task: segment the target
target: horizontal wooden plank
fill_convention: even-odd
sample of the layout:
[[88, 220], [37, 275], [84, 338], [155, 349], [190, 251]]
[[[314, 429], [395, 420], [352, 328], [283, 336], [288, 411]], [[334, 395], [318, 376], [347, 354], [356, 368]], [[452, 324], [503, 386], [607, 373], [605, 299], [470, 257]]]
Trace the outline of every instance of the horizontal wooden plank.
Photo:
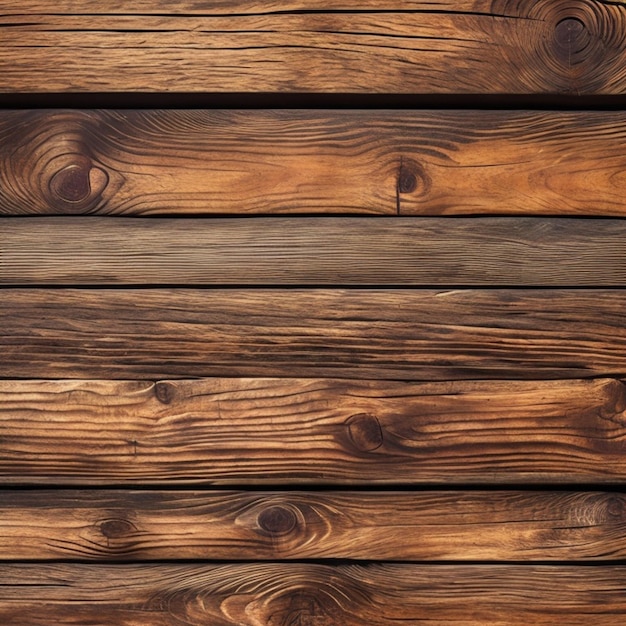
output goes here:
[[214, 376], [257, 376], [328, 377], [415, 380], [584, 378], [602, 376], [626, 377], [626, 290], [468, 290], [280, 289], [109, 289], [6, 289], [2, 291], [3, 305], [0, 311], [0, 378], [108, 378], [157, 379]]
[[625, 215], [626, 116], [623, 112], [557, 111], [382, 111], [350, 110], [320, 111], [283, 109], [271, 111], [247, 110], [125, 110], [121, 111], [33, 110], [0, 111], [0, 214], [89, 214], [148, 215], [300, 213], [445, 214]]
[[0, 565], [0, 618], [4, 623], [25, 626], [73, 625], [124, 626], [178, 626], [182, 624], [210, 624], [214, 626], [232, 626], [269, 624], [279, 626], [363, 626], [394, 626], [400, 623], [409, 625], [458, 626], [589, 626], [621, 626], [626, 614], [626, 568], [618, 566], [581, 567], [563, 566], [479, 566], [355, 565], [329, 566], [309, 564], [170, 565], [128, 565], [94, 566], [74, 564], [44, 565]]
[[426, 383], [371, 381], [284, 379], [205, 379], [150, 382], [132, 381], [0, 381], [0, 483], [7, 485], [129, 485], [206, 484], [229, 485], [317, 484], [524, 483], [623, 483], [626, 478], [626, 386], [620, 381], [608, 379], [557, 381], [502, 381]]
[[548, 218], [393, 218], [382, 220], [367, 218], [278, 218], [190, 220], [56, 217], [52, 218], [17, 218], [4, 221], [1, 254], [0, 284], [19, 285], [203, 285], [313, 285], [492, 286], [621, 286], [626, 284], [626, 220]]
[[597, 0], [541, 0], [409, 1], [373, 0], [363, 3], [322, 0], [277, 4], [271, 1], [187, 2], [189, 10], [155, 0], [130, 8], [130, 2], [106, 4], [95, 10], [92, 3], [66, 0], [23, 0], [2, 10], [1, 24], [3, 45], [0, 55], [0, 91], [5, 92], [253, 92], [448, 93], [525, 94], [529, 93], [618, 94], [626, 92], [625, 51], [621, 35], [626, 21], [622, 3]]
[[622, 494], [608, 493], [479, 491], [475, 492], [301, 492], [77, 491], [53, 490], [45, 491], [11, 491], [0, 493], [0, 560], [103, 559], [161, 560], [166, 559], [211, 560], [352, 559], [410, 561], [479, 561], [614, 560], [626, 557], [626, 499]]

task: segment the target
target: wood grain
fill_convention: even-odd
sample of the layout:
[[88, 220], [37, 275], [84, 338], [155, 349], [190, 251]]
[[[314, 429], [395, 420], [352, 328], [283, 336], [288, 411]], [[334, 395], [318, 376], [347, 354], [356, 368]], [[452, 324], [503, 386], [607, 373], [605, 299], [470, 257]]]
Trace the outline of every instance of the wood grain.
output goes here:
[[609, 379], [558, 381], [499, 381], [442, 383], [285, 379], [208, 379], [149, 382], [133, 381], [0, 381], [0, 483], [7, 485], [123, 485], [214, 484], [218, 485], [471, 483], [476, 484], [521, 483], [618, 483], [626, 479], [626, 396], [624, 383]]
[[597, 0], [487, 0], [393, 2], [389, 0], [371, 0], [365, 3], [324, 1], [276, 3], [272, 1], [187, 2], [174, 8], [161, 0], [145, 1], [133, 7], [130, 2], [107, 3], [97, 9], [89, 2], [24, 0], [4, 8], [0, 24], [3, 43], [0, 59], [0, 92], [14, 92], [293, 92], [526, 94], [530, 93], [619, 94], [626, 92], [624, 32], [626, 19], [622, 3]]
[[446, 214], [626, 215], [626, 167], [626, 116], [623, 112], [561, 111], [407, 111], [205, 110], [134, 110], [112, 111], [76, 110], [0, 110], [0, 215], [68, 214], [169, 215], [299, 213]]
[[463, 290], [285, 289], [128, 289], [9, 289], [3, 289], [3, 305], [0, 311], [0, 378], [105, 378], [158, 379], [212, 376], [259, 376], [326, 377], [415, 380], [585, 378], [603, 376], [626, 376], [626, 290]]
[[618, 566], [583, 567], [561, 566], [477, 566], [357, 565], [329, 566], [309, 564], [177, 565], [127, 565], [95, 566], [71, 564], [45, 565], [0, 565], [0, 617], [4, 623], [25, 626], [73, 625], [90, 626], [170, 626], [210, 624], [214, 626], [334, 626], [341, 624], [348, 626], [395, 626], [399, 623], [410, 625], [459, 626], [589, 626], [621, 626], [626, 614], [626, 568]]
[[626, 556], [626, 498], [618, 493], [462, 491], [442, 492], [360, 492], [88, 491], [0, 491], [0, 560], [86, 559], [91, 560], [221, 560], [340, 559], [418, 561], [512, 561], [619, 560]]
[[3, 223], [3, 240], [0, 246], [0, 284], [19, 285], [198, 285], [320, 285], [493, 286], [621, 286], [626, 284], [626, 220], [597, 220], [517, 218], [396, 218], [381, 220], [366, 218], [279, 218], [188, 220], [60, 217], [56, 218], [14, 218]]

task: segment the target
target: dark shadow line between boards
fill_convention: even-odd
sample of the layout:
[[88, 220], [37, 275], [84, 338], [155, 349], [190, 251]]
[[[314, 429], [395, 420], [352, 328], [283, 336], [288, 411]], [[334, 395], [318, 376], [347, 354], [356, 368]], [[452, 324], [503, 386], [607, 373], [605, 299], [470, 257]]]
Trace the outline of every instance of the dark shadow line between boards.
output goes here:
[[164, 109], [237, 109], [241, 110], [270, 109], [409, 109], [413, 110], [426, 109], [532, 110], [598, 110], [615, 111], [626, 109], [626, 94], [606, 95], [579, 95], [572, 93], [521, 94], [437, 94], [343, 93], [225, 92], [221, 93], [209, 92], [126, 92], [6, 93], [0, 94], [1, 107], [5, 109], [16, 108], [47, 109], [51, 108]]

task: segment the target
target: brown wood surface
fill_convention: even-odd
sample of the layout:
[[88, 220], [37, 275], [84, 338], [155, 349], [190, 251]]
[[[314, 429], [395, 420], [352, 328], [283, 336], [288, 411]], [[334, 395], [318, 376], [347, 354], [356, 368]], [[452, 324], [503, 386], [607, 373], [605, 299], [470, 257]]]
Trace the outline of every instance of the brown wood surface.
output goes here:
[[[626, 396], [624, 383], [609, 379], [558, 381], [501, 381], [441, 383], [406, 383], [367, 381], [283, 379], [208, 379], [149, 382], [134, 381], [0, 381], [0, 483], [7, 485], [128, 485], [209, 484], [224, 485], [373, 484], [465, 483], [480, 484], [525, 483], [617, 483], [626, 480]], [[390, 524], [398, 511], [390, 505]]]
[[0, 491], [0, 560], [86, 559], [91, 560], [235, 560], [330, 559], [418, 561], [512, 561], [619, 560], [626, 556], [626, 497], [619, 493], [583, 492], [450, 491], [446, 492], [352, 492], [96, 491]]
[[582, 567], [564, 566], [430, 566], [389, 564], [328, 566], [309, 564], [151, 565], [22, 565], [0, 565], [0, 619], [7, 624], [25, 626], [70, 625], [93, 626], [198, 626], [206, 624], [213, 626], [364, 626], [429, 625], [436, 626], [589, 626], [622, 626], [626, 612], [626, 568], [619, 566]]
[[626, 220], [543, 218], [392, 218], [383, 220], [367, 218], [276, 218], [191, 220], [59, 217], [51, 218], [17, 218], [4, 221], [0, 257], [0, 284], [19, 285], [188, 285], [308, 285], [505, 286], [621, 286], [626, 284]]
[[7, 378], [107, 378], [156, 379], [213, 376], [260, 376], [327, 377], [416, 380], [489, 379], [531, 379], [626, 376], [626, 290], [417, 290], [329, 289], [325, 290], [231, 289], [6, 289], [2, 291], [3, 305], [0, 311], [0, 376]]
[[4, 3], [1, 20], [0, 87], [1, 92], [291, 92], [531, 94], [540, 93], [595, 94], [620, 94], [626, 92], [625, 13], [622, 0], [512, 0], [412, 1], [370, 0], [366, 2], [320, 0], [277, 4], [274, 0], [170, 3], [160, 0], [140, 2], [105, 2], [95, 9], [92, 2], [68, 0], [22, 0]]
[[121, 111], [53, 110], [0, 111], [0, 215], [69, 214], [168, 215], [295, 213], [445, 214], [626, 215], [626, 157], [622, 148], [626, 140], [626, 116], [623, 112], [563, 111], [408, 111], [206, 110], [125, 110]]

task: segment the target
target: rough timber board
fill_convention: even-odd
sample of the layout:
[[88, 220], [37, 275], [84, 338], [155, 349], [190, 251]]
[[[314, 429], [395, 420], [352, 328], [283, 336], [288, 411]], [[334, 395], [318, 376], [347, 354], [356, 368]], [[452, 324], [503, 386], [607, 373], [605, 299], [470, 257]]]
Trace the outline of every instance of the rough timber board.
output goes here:
[[581, 0], [498, 0], [406, 2], [376, 0], [364, 3], [327, 1], [277, 3], [271, 0], [250, 3], [243, 0], [177, 3], [175, 9], [170, 2], [102, 2], [97, 9], [91, 3], [66, 0], [10, 0], [4, 3], [0, 27], [3, 45], [0, 55], [0, 92], [296, 92], [527, 94], [531, 93], [618, 94], [626, 92], [625, 50], [623, 38], [626, 11], [621, 1]]
[[125, 216], [298, 213], [335, 214], [435, 215], [492, 214], [625, 216], [626, 212], [626, 156], [622, 147], [626, 141], [626, 114], [616, 111], [388, 111], [348, 110], [320, 111], [281, 109], [271, 111], [194, 109], [190, 110], [21, 110], [0, 112], [0, 215], [96, 214]]
[[613, 379], [550, 381], [500, 381], [423, 383], [298, 379], [208, 379], [164, 381], [0, 381], [0, 483], [4, 485], [158, 485], [164, 487], [181, 484], [248, 485], [356, 484], [361, 485], [418, 484], [422, 483], [492, 485], [503, 483], [618, 483], [626, 480], [626, 417], [625, 384]]
[[427, 622], [431, 626], [589, 626], [622, 626], [626, 612], [626, 568], [618, 566], [581, 567], [563, 566], [427, 566], [386, 564], [330, 566], [307, 564], [254, 564], [233, 565], [169, 565], [161, 564], [102, 566], [69, 564], [0, 565], [0, 618], [6, 624], [25, 626], [48, 626], [52, 623], [67, 626], [170, 626], [210, 624], [214, 626], [336, 626], [340, 624], [347, 626], [420, 626]]

